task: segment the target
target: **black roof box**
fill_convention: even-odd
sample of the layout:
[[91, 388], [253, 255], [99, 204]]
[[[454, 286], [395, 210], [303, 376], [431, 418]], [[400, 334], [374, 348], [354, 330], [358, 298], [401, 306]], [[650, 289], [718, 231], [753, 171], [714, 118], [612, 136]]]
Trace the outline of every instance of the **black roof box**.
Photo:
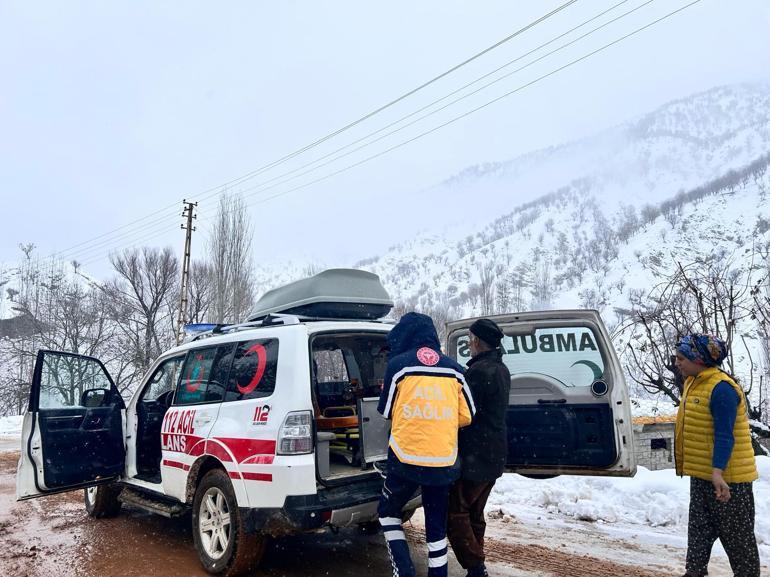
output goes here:
[[337, 319], [373, 320], [386, 316], [393, 306], [393, 302], [376, 274], [356, 269], [328, 269], [311, 277], [293, 282], [265, 293], [256, 304], [248, 320], [256, 321], [272, 313], [292, 314], [305, 317]]

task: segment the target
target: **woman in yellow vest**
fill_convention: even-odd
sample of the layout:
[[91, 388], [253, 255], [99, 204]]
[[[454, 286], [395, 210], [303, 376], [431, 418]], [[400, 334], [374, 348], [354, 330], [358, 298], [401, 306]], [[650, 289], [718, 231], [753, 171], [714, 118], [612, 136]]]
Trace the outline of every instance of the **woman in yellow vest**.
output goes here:
[[707, 568], [713, 543], [719, 538], [728, 556], [735, 577], [760, 577], [760, 564], [754, 529], [755, 510], [752, 483], [758, 477], [751, 440], [745, 394], [739, 385], [719, 367], [727, 355], [727, 346], [723, 341], [713, 336], [694, 334], [683, 338], [676, 348], [676, 365], [685, 381], [676, 423], [675, 450], [677, 474], [691, 476], [686, 577], [700, 577], [708, 574]]

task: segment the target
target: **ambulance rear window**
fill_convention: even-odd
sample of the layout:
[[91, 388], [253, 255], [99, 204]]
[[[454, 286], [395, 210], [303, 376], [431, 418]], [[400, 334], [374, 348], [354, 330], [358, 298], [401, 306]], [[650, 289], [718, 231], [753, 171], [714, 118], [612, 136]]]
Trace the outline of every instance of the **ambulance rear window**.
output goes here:
[[[501, 344], [504, 350], [503, 359], [512, 375], [524, 373], [544, 374], [557, 380], [566, 386], [575, 387], [589, 386], [604, 375], [605, 365], [599, 345], [598, 337], [590, 327], [558, 327], [538, 328], [528, 334], [512, 334], [513, 330], [507, 332]], [[467, 333], [454, 341], [456, 359], [465, 366], [471, 358]]]

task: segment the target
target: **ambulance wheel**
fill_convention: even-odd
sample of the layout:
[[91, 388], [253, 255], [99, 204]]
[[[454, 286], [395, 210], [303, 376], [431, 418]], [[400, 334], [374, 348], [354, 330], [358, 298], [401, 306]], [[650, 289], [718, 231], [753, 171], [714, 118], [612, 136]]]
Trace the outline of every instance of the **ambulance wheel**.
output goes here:
[[264, 537], [246, 532], [237, 504], [234, 491], [227, 473], [221, 469], [213, 469], [206, 474], [197, 487], [193, 502], [192, 517], [192, 524], [194, 543], [202, 564], [209, 573], [224, 577], [233, 577], [254, 571], [261, 560], [265, 547]]
[[120, 489], [114, 485], [98, 485], [100, 486], [91, 487], [84, 489], [84, 501], [86, 509], [89, 515], [95, 518], [104, 518], [117, 516], [120, 511], [122, 504], [117, 498], [120, 493]]

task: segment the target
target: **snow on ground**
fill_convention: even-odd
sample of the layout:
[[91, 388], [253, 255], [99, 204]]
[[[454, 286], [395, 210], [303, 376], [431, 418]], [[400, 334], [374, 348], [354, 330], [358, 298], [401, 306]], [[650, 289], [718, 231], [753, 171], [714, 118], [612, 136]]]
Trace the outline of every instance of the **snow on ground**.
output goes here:
[[662, 395], [656, 395], [652, 398], [648, 398], [634, 397], [630, 399], [633, 417], [643, 417], [675, 415], [677, 412], [677, 407], [669, 400]]
[[0, 451], [19, 450], [23, 416], [10, 416], [8, 417], [0, 417]]
[[7, 417], [0, 417], [0, 436], [12, 436], [17, 437], [21, 435], [23, 416], [9, 416]]
[[[566, 518], [595, 522], [596, 526], [615, 537], [632, 537], [651, 544], [666, 542], [683, 546], [686, 542], [689, 496], [689, 479], [677, 477], [673, 469], [652, 471], [640, 466], [635, 478], [617, 478], [562, 476], [546, 480], [533, 480], [514, 474], [505, 474], [497, 483], [489, 500], [488, 511], [499, 511], [523, 521], [548, 518], [557, 526]], [[754, 484], [756, 512], [755, 530], [763, 563], [770, 564], [770, 457], [756, 457], [761, 478]], [[724, 555], [723, 548], [716, 546], [715, 554]]]

